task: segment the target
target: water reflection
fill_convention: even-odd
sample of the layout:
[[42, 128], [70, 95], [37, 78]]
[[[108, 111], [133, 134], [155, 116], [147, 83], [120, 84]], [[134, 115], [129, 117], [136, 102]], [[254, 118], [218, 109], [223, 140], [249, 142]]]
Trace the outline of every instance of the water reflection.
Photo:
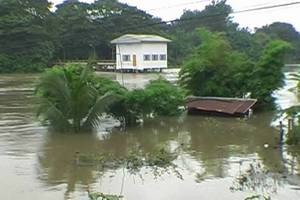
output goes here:
[[[233, 180], [245, 166], [249, 166], [253, 161], [260, 162], [265, 169], [275, 174], [280, 174], [278, 181], [283, 180], [278, 190], [277, 199], [297, 199], [299, 186], [300, 152], [297, 148], [291, 147], [280, 149], [278, 145], [279, 131], [269, 126], [273, 119], [274, 113], [257, 113], [249, 120], [230, 118], [219, 118], [192, 116], [183, 116], [179, 118], [163, 118], [147, 121], [143, 126], [132, 128], [122, 131], [116, 129], [109, 133], [102, 132], [98, 135], [94, 134], [72, 135], [48, 132], [36, 121], [33, 107], [35, 103], [33, 96], [33, 86], [36, 76], [0, 76], [0, 160], [8, 164], [0, 165], [2, 174], [9, 174], [12, 183], [21, 182], [11, 189], [13, 196], [4, 195], [9, 186], [0, 187], [0, 199], [14, 199], [23, 198], [25, 192], [29, 199], [34, 198], [29, 184], [37, 187], [35, 196], [42, 197], [47, 193], [47, 199], [61, 199], [61, 194], [66, 199], [87, 199], [86, 190], [91, 187], [98, 191], [109, 193], [119, 192], [124, 175], [121, 167], [113, 170], [102, 170], [95, 166], [79, 166], [74, 164], [74, 158], [76, 151], [84, 154], [97, 153], [111, 154], [120, 157], [127, 155], [135, 146], [147, 153], [154, 151], [157, 147], [166, 146], [172, 150], [180, 147], [178, 158], [174, 162], [179, 168], [184, 180], [180, 180], [172, 174], [163, 175], [162, 179], [154, 180], [154, 176], [150, 174], [148, 170], [143, 171], [143, 181], [139, 182], [137, 177], [131, 177], [126, 173], [124, 192], [126, 197], [131, 200], [164, 199], [218, 199], [221, 192], [224, 199], [241, 199], [245, 197], [244, 193], [239, 193], [232, 194], [229, 190]], [[130, 79], [130, 75], [126, 75], [125, 79]], [[132, 87], [139, 87], [137, 83]], [[60, 195], [53, 195], [56, 191]], [[124, 83], [130, 83], [131, 79]], [[55, 192], [51, 190], [55, 187]], [[160, 192], [154, 194], [156, 190]]]
[[[126, 132], [115, 130], [100, 139], [97, 135], [64, 135], [52, 133], [48, 134], [39, 159], [41, 171], [40, 179], [49, 184], [68, 183], [67, 192], [75, 192], [77, 184], [83, 185], [87, 190], [87, 186], [97, 182], [98, 177], [112, 172], [102, 171], [95, 166], [76, 166], [74, 163], [74, 157], [76, 152], [87, 154], [96, 152], [111, 154], [117, 157], [125, 156], [133, 147], [138, 146], [143, 152], [153, 152], [158, 146], [167, 145], [170, 149], [182, 146], [180, 153], [181, 160], [175, 162], [183, 169], [190, 168], [194, 177], [202, 174], [201, 180], [209, 179], [230, 177], [237, 173], [238, 169], [237, 167], [241, 162], [250, 163], [254, 160], [259, 160], [268, 171], [276, 173], [283, 173], [284, 167], [280, 151], [277, 145], [276, 135], [278, 131], [264, 124], [269, 124], [272, 117], [271, 113], [262, 113], [249, 120], [244, 120], [229, 118], [192, 117], [174, 118], [164, 118], [157, 120], [151, 120], [140, 127], [127, 129]], [[115, 179], [121, 180], [122, 176], [116, 176]], [[270, 144], [268, 148], [263, 147], [266, 143]]]

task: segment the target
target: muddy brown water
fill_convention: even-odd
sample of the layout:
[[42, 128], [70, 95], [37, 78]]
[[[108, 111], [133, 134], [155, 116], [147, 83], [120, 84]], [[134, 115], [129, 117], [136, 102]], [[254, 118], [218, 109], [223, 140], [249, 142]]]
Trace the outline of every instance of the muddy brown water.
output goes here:
[[[129, 200], [179, 200], [188, 199], [221, 200], [243, 199], [255, 193], [248, 190], [242, 191], [233, 191], [229, 189], [235, 184], [235, 177], [245, 172], [251, 163], [255, 165], [262, 165], [268, 172], [263, 181], [257, 181], [257, 193], [270, 193], [273, 199], [284, 199], [295, 200], [300, 199], [300, 185], [299, 168], [300, 148], [277, 148], [278, 131], [270, 125], [276, 123], [273, 117], [277, 114], [273, 112], [256, 113], [250, 120], [231, 118], [221, 118], [194, 116], [183, 116], [176, 118], [164, 118], [148, 121], [142, 126], [129, 128], [124, 132], [116, 129], [108, 130], [115, 124], [110, 121], [103, 122], [103, 126], [97, 134], [90, 134], [70, 135], [51, 132], [37, 121], [35, 114], [36, 101], [33, 94], [33, 87], [39, 75], [0, 75], [0, 200], [20, 199], [25, 200], [41, 199], [46, 200], [56, 200], [65, 199], [88, 200], [87, 190], [124, 195]], [[179, 147], [178, 156], [174, 161], [183, 179], [178, 178], [174, 173], [170, 172], [163, 173], [159, 176], [155, 176], [150, 168], [143, 168], [139, 174], [133, 175], [122, 167], [104, 171], [95, 166], [78, 166], [74, 164], [75, 152], [86, 153], [107, 153], [120, 156], [126, 155], [135, 146], [139, 146], [144, 152], [151, 152], [158, 147], [166, 146], [170, 149], [175, 149]], [[116, 79], [130, 88], [142, 87], [150, 80], [158, 77], [158, 74], [110, 74], [104, 73], [103, 75]], [[278, 98], [277, 103], [283, 107], [297, 102], [295, 96], [288, 90], [294, 83], [287, 81], [287, 86], [275, 94]], [[167, 78], [174, 80], [174, 74], [164, 73]]]

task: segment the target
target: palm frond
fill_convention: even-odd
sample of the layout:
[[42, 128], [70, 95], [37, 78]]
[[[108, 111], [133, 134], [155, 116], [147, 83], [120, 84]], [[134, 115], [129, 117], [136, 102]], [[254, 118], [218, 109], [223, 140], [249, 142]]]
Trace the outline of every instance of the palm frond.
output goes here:
[[103, 96], [99, 97], [98, 97], [93, 106], [91, 107], [83, 124], [83, 127], [97, 127], [99, 124], [99, 117], [105, 112], [108, 107], [109, 106], [116, 101], [117, 97], [111, 94], [112, 93], [108, 93]]
[[99, 125], [99, 118], [106, 109], [113, 101], [113, 95], [109, 94], [99, 97], [99, 92], [95, 85], [97, 82], [95, 77], [88, 68], [80, 66], [78, 67], [71, 66], [69, 67], [56, 67], [45, 73], [41, 78], [36, 88], [36, 92], [40, 98], [40, 104], [37, 115], [42, 116], [45, 120], [49, 121], [52, 126], [62, 130], [63, 129], [68, 130], [72, 129], [76, 132], [80, 132], [84, 128], [92, 128]]
[[46, 98], [53, 103], [58, 103], [62, 105], [65, 105], [60, 109], [64, 109], [65, 111], [70, 110], [69, 106], [72, 98], [71, 97], [71, 92], [66, 82], [67, 82], [65, 76], [63, 75], [58, 76], [58, 75], [53, 73], [49, 73], [42, 77], [41, 80], [37, 86], [36, 92], [40, 92], [39, 91], [43, 94], [39, 94], [42, 96]]
[[49, 120], [51, 124], [55, 129], [62, 130], [67, 130], [71, 127], [71, 123], [69, 122], [68, 117], [51, 102], [44, 98], [41, 101], [37, 114], [39, 118], [41, 115], [44, 119], [45, 120]]

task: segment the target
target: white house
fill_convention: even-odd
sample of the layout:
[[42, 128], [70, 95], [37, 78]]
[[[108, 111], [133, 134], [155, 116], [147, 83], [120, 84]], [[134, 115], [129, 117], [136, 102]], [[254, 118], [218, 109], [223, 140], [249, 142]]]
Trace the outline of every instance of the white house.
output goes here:
[[128, 70], [132, 71], [159, 70], [167, 68], [168, 65], [167, 60], [167, 44], [172, 41], [159, 36], [153, 35], [145, 35], [131, 34], [127, 34], [122, 36], [111, 41], [111, 43], [116, 45], [116, 70], [126, 71]]

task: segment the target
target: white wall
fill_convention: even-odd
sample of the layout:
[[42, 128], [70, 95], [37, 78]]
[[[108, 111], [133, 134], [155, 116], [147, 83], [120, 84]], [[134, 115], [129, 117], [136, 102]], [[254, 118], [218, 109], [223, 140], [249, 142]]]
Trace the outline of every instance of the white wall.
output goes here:
[[[135, 54], [137, 57], [137, 63], [138, 65], [141, 51], [141, 44], [117, 44], [116, 47], [116, 62], [117, 69], [133, 69], [133, 55]], [[129, 62], [122, 61], [122, 56], [124, 55], [130, 55], [131, 59]]]
[[[161, 54], [165, 54], [167, 57], [167, 43], [140, 43], [138, 44], [120, 44], [116, 45], [116, 68], [119, 69], [136, 69], [140, 70], [149, 69], [154, 69], [167, 68], [167, 59], [164, 61], [151, 61], [153, 60], [148, 61], [144, 61], [144, 56], [145, 54], [150, 55], [156, 54], [160, 55]], [[130, 55], [131, 59], [129, 62], [122, 61], [122, 56], [124, 55]], [[137, 66], [133, 66], [133, 55], [136, 55]]]
[[[142, 45], [142, 54], [141, 61], [142, 59], [141, 65], [145, 68], [149, 69], [158, 68], [167, 68], [167, 43], [145, 43], [143, 44]], [[164, 61], [159, 61], [161, 60], [155, 61], [144, 61], [143, 58], [144, 54], [147, 54], [152, 56], [154, 54], [160, 55], [161, 54], [165, 54], [166, 56], [166, 60]]]

